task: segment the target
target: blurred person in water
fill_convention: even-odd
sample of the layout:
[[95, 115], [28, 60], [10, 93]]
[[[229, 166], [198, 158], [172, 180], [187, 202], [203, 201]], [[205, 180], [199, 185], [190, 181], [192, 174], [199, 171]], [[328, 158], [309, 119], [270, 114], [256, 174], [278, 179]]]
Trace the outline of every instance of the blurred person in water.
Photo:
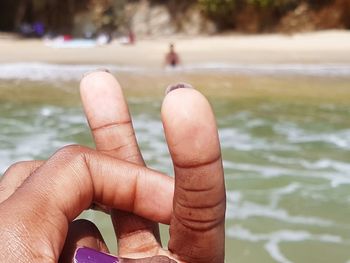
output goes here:
[[[96, 146], [96, 150], [80, 146], [68, 146], [59, 150], [46, 161], [31, 161], [14, 164], [6, 172], [0, 182], [0, 262], [96, 262], [110, 263], [120, 262], [224, 262], [225, 232], [224, 224], [226, 206], [224, 178], [220, 146], [215, 119], [211, 108], [204, 96], [187, 84], [179, 84], [168, 87], [161, 111], [165, 135], [174, 166], [175, 179], [156, 171], [146, 168], [137, 143], [127, 104], [119, 84], [109, 72], [99, 71], [85, 75], [81, 83], [81, 95], [85, 111]], [[103, 207], [111, 216], [118, 242], [118, 256], [111, 256], [105, 243], [98, 229], [91, 221], [74, 219], [83, 211], [94, 206]], [[158, 223], [170, 224], [170, 239], [167, 250], [162, 248], [159, 232]]]
[[175, 50], [175, 45], [172, 43], [170, 43], [169, 46], [169, 51], [165, 56], [165, 66], [171, 67], [173, 68], [177, 67], [180, 63], [180, 58], [179, 56]]

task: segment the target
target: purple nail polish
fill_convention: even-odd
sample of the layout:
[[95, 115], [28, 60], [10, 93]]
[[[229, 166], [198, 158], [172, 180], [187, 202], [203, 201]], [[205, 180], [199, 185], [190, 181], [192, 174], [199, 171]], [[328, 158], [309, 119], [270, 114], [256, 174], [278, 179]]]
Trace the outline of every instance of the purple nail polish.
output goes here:
[[184, 88], [194, 89], [192, 85], [185, 83], [176, 83], [178, 84], [170, 85], [168, 86], [165, 92], [167, 94], [172, 91], [177, 89]]
[[119, 263], [120, 261], [117, 257], [94, 250], [90, 248], [82, 247], [83, 248], [78, 248], [75, 254], [74, 258], [74, 262], [77, 263]]

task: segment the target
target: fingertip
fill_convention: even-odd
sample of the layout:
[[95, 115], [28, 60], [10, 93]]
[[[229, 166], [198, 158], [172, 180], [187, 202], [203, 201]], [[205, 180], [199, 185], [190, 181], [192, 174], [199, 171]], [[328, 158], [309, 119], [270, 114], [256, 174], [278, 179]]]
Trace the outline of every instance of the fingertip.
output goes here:
[[190, 89], [194, 89], [193, 86], [187, 83], [176, 83], [178, 84], [173, 84], [168, 86], [165, 91], [165, 95], [166, 95], [172, 91], [178, 89], [185, 88]]
[[92, 73], [99, 72], [105, 72], [110, 73], [109, 69], [101, 67], [99, 68], [98, 68], [88, 71], [83, 74], [83, 78], [84, 77]]
[[104, 74], [110, 74], [111, 76], [111, 72], [106, 68], [99, 68], [85, 72], [82, 76], [81, 82], [82, 81], [87, 78], [89, 77], [93, 77], [101, 73]]
[[166, 95], [163, 101], [162, 108], [162, 116], [166, 117], [168, 115], [173, 116], [177, 116], [186, 117], [186, 119], [193, 119], [199, 116], [198, 115], [204, 116], [204, 114], [209, 114], [204, 117], [213, 117], [213, 115], [210, 104], [204, 95], [195, 89], [190, 84], [182, 83], [178, 83], [180, 84], [171, 85], [167, 87], [166, 91]]
[[171, 90], [166, 96], [163, 102], [162, 109], [162, 118], [167, 142], [174, 161], [178, 166], [187, 166], [189, 163], [193, 165], [197, 162], [204, 163], [220, 157], [220, 149], [218, 136], [216, 122], [212, 109], [207, 99], [198, 91], [192, 88], [177, 88]]
[[106, 71], [97, 70], [87, 74], [85, 74], [80, 83], [80, 90], [82, 93], [82, 95], [88, 94], [95, 93], [94, 95], [96, 95], [109, 90], [113, 87], [116, 88], [120, 88], [120, 86], [117, 80], [110, 72]]
[[89, 121], [91, 128], [97, 128], [113, 122], [119, 121], [120, 116], [129, 116], [128, 111], [121, 87], [118, 81], [111, 73], [104, 71], [95, 71], [84, 76], [80, 84], [80, 92], [85, 112]]
[[116, 81], [115, 77], [106, 69], [96, 69], [98, 70], [90, 71], [84, 74], [80, 82], [80, 89], [83, 90], [87, 88], [91, 88], [91, 86], [96, 86], [96, 83], [100, 83], [102, 81]]

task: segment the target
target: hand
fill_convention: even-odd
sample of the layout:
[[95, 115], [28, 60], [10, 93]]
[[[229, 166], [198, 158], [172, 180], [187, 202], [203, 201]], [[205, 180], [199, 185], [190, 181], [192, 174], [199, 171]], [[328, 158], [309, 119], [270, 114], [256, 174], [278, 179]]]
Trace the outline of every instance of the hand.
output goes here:
[[[8, 169], [0, 183], [1, 188], [0, 197], [0, 262], [57, 262], [63, 249], [69, 225], [81, 212], [90, 207], [92, 202], [97, 202], [107, 206], [126, 210], [153, 220], [165, 223], [170, 221], [172, 208], [173, 180], [169, 177], [154, 171], [109, 157], [87, 148], [76, 146], [68, 146], [58, 151], [47, 162], [26, 162], [15, 164]], [[156, 195], [153, 189], [160, 189]], [[145, 259], [137, 262], [149, 262]], [[95, 237], [91, 235], [92, 231], [85, 234]]]
[[[187, 85], [175, 85], [169, 89], [169, 93], [164, 100], [162, 108], [162, 118], [169, 149], [174, 163], [176, 184], [174, 203], [174, 212], [171, 220], [170, 229], [171, 238], [168, 251], [162, 249], [157, 225], [134, 215], [116, 211], [112, 211], [112, 221], [117, 235], [119, 255], [125, 257], [135, 257], [139, 258], [157, 255], [164, 255], [187, 262], [224, 262], [224, 242], [225, 190], [220, 148], [215, 120], [210, 105], [200, 93], [193, 89], [185, 88], [173, 90], [180, 87], [187, 87]], [[98, 150], [113, 157], [143, 165], [144, 163], [137, 143], [128, 108], [120, 86], [113, 76], [105, 72], [95, 72], [85, 77], [81, 84], [81, 95], [87, 118]]]
[[[45, 262], [56, 262], [62, 249], [64, 238], [70, 221], [93, 201], [111, 207], [123, 209], [156, 221], [165, 222], [170, 218], [172, 193], [172, 181], [158, 173], [122, 162], [80, 147], [68, 147], [58, 152], [46, 163], [29, 163], [19, 164], [9, 169], [1, 182], [1, 187], [6, 189], [3, 199], [13, 195], [0, 205], [0, 213], [5, 216], [0, 219], [0, 231], [3, 235], [0, 259], [10, 262], [13, 258], [17, 262], [38, 262], [40, 258]], [[176, 186], [171, 224], [171, 239], [169, 245], [170, 252], [162, 250], [158, 242], [154, 226], [146, 221], [138, 219], [132, 220], [130, 215], [119, 217], [117, 226], [122, 226], [117, 232], [121, 254], [134, 257], [166, 254], [179, 260], [190, 262], [223, 262], [224, 254], [224, 227], [225, 195], [219, 145], [214, 118], [208, 104], [199, 93], [193, 90], [178, 90], [168, 95], [163, 106], [163, 121], [170, 151], [174, 162], [176, 178]], [[122, 117], [128, 117], [128, 111], [119, 86], [108, 73], [94, 73], [85, 78], [82, 84], [82, 94], [87, 113], [97, 146], [106, 153], [108, 149], [103, 147], [111, 146], [110, 156], [114, 154], [121, 158], [139, 153], [130, 120]], [[105, 247], [100, 235], [94, 227], [83, 230], [79, 221], [69, 233], [64, 254], [81, 244], [105, 251]], [[107, 97], [91, 101], [88, 94], [96, 94], [98, 87], [106, 92]], [[130, 184], [141, 181], [138, 194], [130, 193]], [[162, 261], [163, 257], [154, 257], [154, 262]], [[34, 173], [22, 184], [22, 180], [32, 172]], [[158, 189], [162, 196], [155, 195], [154, 189]], [[8, 248], [16, 248], [12, 253], [7, 253]], [[134, 208], [129, 198], [135, 199]], [[105, 114], [99, 115], [98, 108]], [[96, 124], [102, 124], [98, 130]], [[131, 131], [131, 137], [126, 135]]]

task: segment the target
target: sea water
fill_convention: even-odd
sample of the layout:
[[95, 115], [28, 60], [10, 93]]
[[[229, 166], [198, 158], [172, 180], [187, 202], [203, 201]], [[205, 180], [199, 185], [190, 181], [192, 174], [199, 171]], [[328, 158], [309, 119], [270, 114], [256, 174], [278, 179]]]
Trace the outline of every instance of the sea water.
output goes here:
[[[226, 232], [226, 262], [304, 262], [345, 263], [350, 261], [350, 96], [349, 75], [325, 74], [303, 74], [288, 70], [288, 74], [243, 72], [235, 70], [217, 70], [165, 72], [158, 71], [122, 70], [115, 69], [114, 73], [118, 76], [128, 100], [138, 141], [144, 158], [148, 166], [171, 175], [173, 170], [160, 119], [160, 111], [164, 89], [168, 84], [180, 81], [190, 82], [207, 96], [216, 113], [222, 149], [227, 193]], [[41, 74], [38, 70], [35, 78], [18, 72], [0, 81], [0, 175], [11, 163], [22, 160], [46, 159], [62, 146], [75, 143], [93, 147], [91, 135], [79, 101], [78, 82], [81, 71], [89, 70], [95, 66], [77, 67], [73, 76], [67, 71], [44, 66]], [[94, 221], [102, 231], [112, 252], [116, 246], [109, 217], [101, 213], [88, 211], [82, 216]], [[169, 237], [166, 226], [161, 226], [164, 247]], [[32, 65], [31, 70], [39, 65]]]

